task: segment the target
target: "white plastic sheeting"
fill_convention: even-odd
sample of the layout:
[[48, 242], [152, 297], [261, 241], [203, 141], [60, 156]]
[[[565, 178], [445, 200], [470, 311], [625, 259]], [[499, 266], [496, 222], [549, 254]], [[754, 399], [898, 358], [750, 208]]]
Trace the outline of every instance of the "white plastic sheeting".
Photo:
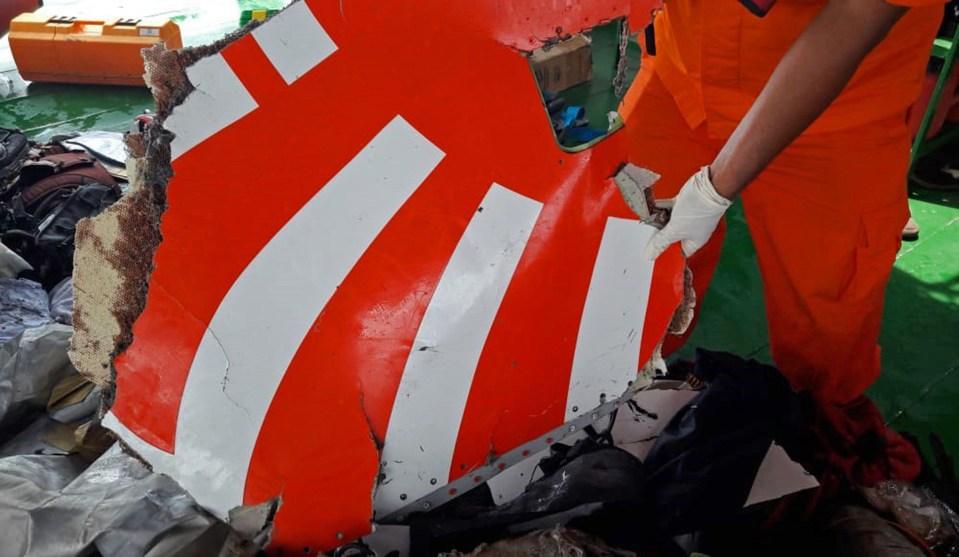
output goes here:
[[89, 467], [77, 457], [25, 455], [0, 459], [0, 557], [58, 556], [99, 554], [117, 557], [147, 557], [241, 555], [252, 553], [227, 526], [201, 510], [190, 496], [170, 478], [150, 471], [138, 461], [124, 453], [116, 445]]

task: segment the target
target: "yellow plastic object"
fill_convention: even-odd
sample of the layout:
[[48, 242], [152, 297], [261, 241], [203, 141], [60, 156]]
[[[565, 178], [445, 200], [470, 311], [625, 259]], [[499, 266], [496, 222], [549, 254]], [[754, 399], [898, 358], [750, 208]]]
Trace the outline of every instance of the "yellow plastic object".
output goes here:
[[9, 40], [13, 57], [24, 80], [35, 81], [144, 86], [144, 68], [141, 50], [163, 40], [168, 48], [182, 48], [182, 39], [178, 25], [167, 19], [125, 19], [93, 20], [26, 13], [11, 20]]

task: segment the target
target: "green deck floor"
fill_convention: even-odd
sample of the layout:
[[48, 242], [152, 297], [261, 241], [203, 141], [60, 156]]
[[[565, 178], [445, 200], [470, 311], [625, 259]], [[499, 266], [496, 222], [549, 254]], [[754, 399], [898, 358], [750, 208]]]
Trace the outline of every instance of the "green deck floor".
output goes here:
[[[919, 241], [904, 244], [898, 256], [887, 291], [883, 329], [881, 335], [883, 375], [869, 392], [893, 427], [925, 437], [930, 431], [939, 434], [953, 454], [959, 454], [959, 320], [959, 192], [946, 194], [916, 188], [911, 193], [910, 205], [914, 216], [922, 228]], [[693, 346], [727, 350], [771, 363], [761, 283], [754, 250], [740, 204], [736, 203], [728, 214], [726, 239], [718, 268], [701, 310], [700, 321], [680, 355], [690, 356]], [[814, 235], [814, 230], [796, 232]]]
[[[884, 375], [870, 392], [895, 427], [923, 435], [933, 430], [942, 436], [953, 453], [959, 454], [959, 253], [959, 194], [913, 189], [910, 202], [913, 214], [922, 227], [920, 240], [902, 245], [888, 289], [885, 320], [882, 336]], [[19, 127], [38, 140], [56, 133], [89, 129], [124, 130], [132, 117], [153, 104], [146, 89], [108, 87], [25, 84], [17, 75], [5, 38], [0, 41], [0, 126]], [[700, 322], [683, 354], [689, 355], [693, 345], [725, 350], [770, 361], [761, 285], [753, 247], [738, 203], [729, 213], [727, 239], [716, 276], [701, 310]], [[175, 17], [181, 25], [186, 45], [203, 44], [235, 28], [243, 9], [278, 7], [287, 3], [283, 0], [221, 0], [201, 2], [194, 0], [124, 2], [125, 9], [110, 8], [121, 4], [118, 0], [46, 0], [46, 10], [62, 13], [111, 14], [133, 17], [161, 14]], [[586, 104], [591, 119], [605, 121], [605, 106], [615, 101], [609, 86], [593, 83], [570, 92], [571, 100]], [[610, 59], [599, 56], [594, 72], [599, 76], [610, 76]], [[594, 37], [597, 46], [610, 44], [609, 36]], [[815, 234], [816, 230], [800, 230], [796, 234]]]

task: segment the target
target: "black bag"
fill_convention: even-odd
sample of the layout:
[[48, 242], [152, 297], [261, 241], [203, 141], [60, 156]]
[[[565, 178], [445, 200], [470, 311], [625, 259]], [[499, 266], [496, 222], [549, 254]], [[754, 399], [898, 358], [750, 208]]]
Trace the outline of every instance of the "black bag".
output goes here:
[[648, 490], [654, 519], [659, 530], [670, 535], [691, 533], [707, 526], [738, 520], [752, 487], [757, 472], [772, 442], [776, 441], [788, 451], [796, 447], [804, 418], [803, 402], [777, 368], [726, 353], [697, 349], [694, 375], [707, 383], [707, 387], [675, 415], [657, 438], [643, 462], [649, 475]]
[[0, 128], [0, 187], [6, 186], [8, 181], [12, 179], [27, 155], [29, 148], [29, 142], [26, 136], [18, 130], [4, 128]]
[[604, 443], [605, 433], [583, 439], [572, 446], [555, 444], [550, 447], [550, 456], [541, 460], [539, 466], [545, 475], [528, 485], [524, 493], [509, 503], [495, 508], [487, 486], [482, 486], [431, 512], [410, 515], [410, 553], [414, 555], [434, 555], [440, 552], [476, 547], [479, 543], [506, 538], [559, 523], [567, 523], [570, 528], [599, 537], [611, 545], [643, 554], [679, 555], [670, 541], [660, 538], [655, 531], [644, 526], [649, 523], [646, 484], [647, 475], [640, 460], [626, 451]]
[[[15, 181], [4, 190], [1, 195], [0, 228], [3, 242], [33, 266], [35, 272], [23, 275], [39, 282], [48, 290], [72, 273], [74, 242], [73, 238], [77, 222], [82, 218], [96, 215], [123, 195], [116, 181], [94, 157], [84, 152], [62, 152], [31, 158], [20, 165]], [[42, 153], [48, 146], [38, 146]]]
[[62, 200], [69, 196], [77, 187], [91, 183], [99, 183], [113, 188], [117, 194], [121, 193], [116, 181], [109, 173], [93, 156], [83, 152], [69, 152], [60, 154], [51, 154], [23, 164], [20, 170], [18, 180], [7, 195], [14, 203], [18, 197], [25, 211], [40, 221]]
[[67, 277], [72, 275], [76, 226], [81, 219], [98, 215], [119, 199], [120, 195], [115, 187], [94, 182], [81, 185], [75, 189], [39, 222], [35, 232], [11, 231], [5, 234], [3, 238], [4, 242], [26, 259], [34, 268], [35, 278], [48, 290]]

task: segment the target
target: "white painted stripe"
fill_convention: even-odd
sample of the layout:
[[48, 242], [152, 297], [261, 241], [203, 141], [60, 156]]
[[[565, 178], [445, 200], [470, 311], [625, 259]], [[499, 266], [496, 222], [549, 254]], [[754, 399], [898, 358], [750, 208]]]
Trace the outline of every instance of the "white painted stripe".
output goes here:
[[444, 154], [399, 116], [392, 121], [279, 231], [241, 274], [219, 306], [198, 349], [185, 386], [177, 424], [174, 459], [161, 458], [154, 468], [175, 478], [199, 503], [221, 517], [241, 503], [250, 459], [267, 410], [288, 367], [308, 331], [337, 288], [382, 229], [442, 159]]
[[607, 222], [595, 264], [577, 338], [565, 414], [566, 422], [590, 411], [601, 403], [621, 396], [628, 386], [628, 382], [635, 379], [639, 366], [639, 353], [654, 263], [645, 258], [643, 249], [655, 229], [636, 220], [632, 220], [610, 217]]
[[375, 493], [374, 507], [378, 515], [386, 515], [447, 483], [456, 441], [476, 367], [495, 317], [543, 205], [494, 183], [460, 239], [429, 303], [404, 370], [388, 426], [383, 453], [385, 479]]
[[102, 425], [106, 428], [112, 431], [128, 446], [157, 470], [168, 470], [172, 468], [175, 456], [160, 449], [145, 441], [123, 424], [112, 411], [108, 411], [103, 418]]
[[257, 103], [221, 55], [216, 54], [199, 60], [186, 70], [189, 80], [195, 88], [181, 105], [176, 107], [164, 123], [165, 128], [171, 131], [176, 135], [171, 144], [171, 155], [174, 160], [194, 147], [257, 108]]
[[262, 25], [253, 30], [252, 35], [271, 62], [287, 83], [291, 84], [337, 50], [337, 46], [318, 21], [304, 0], [294, 3]]

